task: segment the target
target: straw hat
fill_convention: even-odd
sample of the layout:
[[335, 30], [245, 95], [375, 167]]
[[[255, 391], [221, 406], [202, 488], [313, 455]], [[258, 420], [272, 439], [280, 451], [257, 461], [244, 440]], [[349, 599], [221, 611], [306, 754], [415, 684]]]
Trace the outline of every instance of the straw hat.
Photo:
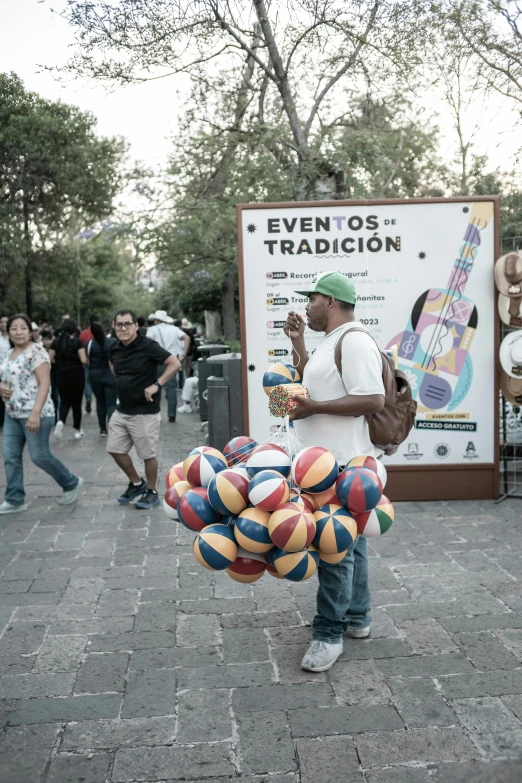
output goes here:
[[500, 257], [495, 264], [495, 281], [499, 291], [498, 308], [501, 319], [507, 326], [522, 328], [522, 255], [515, 250]]
[[185, 329], [189, 329], [192, 328], [192, 324], [187, 318], [183, 318], [181, 323], [181, 327]]
[[517, 330], [506, 335], [500, 346], [500, 360], [501, 366], [504, 372], [511, 377], [517, 379], [522, 379], [522, 330]]
[[522, 379], [516, 379], [510, 376], [502, 369], [500, 375], [500, 384], [502, 393], [505, 399], [514, 405], [522, 405]]
[[158, 310], [149, 316], [149, 320], [155, 320], [163, 322], [163, 323], [172, 324], [174, 323], [174, 319], [169, 316], [164, 310]]

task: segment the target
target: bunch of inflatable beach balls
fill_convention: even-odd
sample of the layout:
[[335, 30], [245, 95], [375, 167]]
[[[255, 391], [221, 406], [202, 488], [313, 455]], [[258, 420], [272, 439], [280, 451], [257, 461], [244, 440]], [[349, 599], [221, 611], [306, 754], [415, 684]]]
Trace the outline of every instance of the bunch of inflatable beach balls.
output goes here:
[[204, 446], [193, 449], [184, 461], [172, 466], [166, 478], [167, 488], [163, 503], [167, 517], [180, 521], [186, 528], [195, 532], [194, 554], [200, 565], [212, 570], [224, 570], [237, 582], [256, 582], [266, 571], [275, 577], [301, 582], [314, 574], [318, 566], [331, 566], [341, 561], [353, 546], [357, 535], [372, 537], [383, 535], [391, 526], [394, 516], [393, 506], [382, 493], [387, 471], [379, 461], [369, 456], [355, 457], [341, 473], [333, 454], [324, 448], [315, 446], [303, 449], [292, 460], [281, 447], [271, 444], [259, 445], [249, 437], [239, 436], [229, 442], [222, 453], [215, 448]]

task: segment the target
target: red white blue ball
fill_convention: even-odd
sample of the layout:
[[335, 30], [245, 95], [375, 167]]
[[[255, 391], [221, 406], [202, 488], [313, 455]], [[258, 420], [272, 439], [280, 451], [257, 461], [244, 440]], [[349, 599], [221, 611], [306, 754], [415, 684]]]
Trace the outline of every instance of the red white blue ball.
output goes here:
[[198, 532], [208, 525], [214, 524], [219, 521], [219, 515], [209, 502], [207, 490], [201, 487], [196, 487], [185, 492], [179, 501], [177, 510], [179, 519], [188, 529]]
[[248, 474], [251, 478], [263, 470], [270, 469], [277, 471], [286, 477], [290, 475], [291, 462], [290, 458], [284, 450], [278, 446], [270, 444], [265, 444], [256, 447], [252, 452], [246, 464], [246, 469]]
[[381, 497], [382, 493], [382, 485], [380, 480], [375, 472], [366, 468], [357, 467], [353, 467], [344, 470], [339, 475], [336, 484], [336, 492], [339, 499], [343, 506], [353, 514], [361, 513], [369, 511], [375, 508]]
[[227, 461], [228, 466], [231, 468], [236, 465], [247, 461], [253, 449], [258, 445], [256, 441], [249, 437], [245, 436], [237, 436], [228, 442], [224, 448], [223, 453]]
[[274, 470], [263, 470], [255, 475], [251, 480], [249, 484], [248, 496], [251, 504], [265, 511], [273, 511], [280, 505], [288, 501], [290, 493], [289, 485], [284, 476], [280, 473]]
[[183, 467], [185, 478], [188, 482], [194, 486], [201, 486], [206, 487], [215, 474], [227, 468], [227, 462], [223, 454], [218, 450], [211, 447], [203, 446], [198, 447], [191, 451], [184, 461]]
[[209, 501], [216, 511], [222, 514], [239, 514], [249, 503], [248, 499], [249, 483], [248, 479], [231, 469], [227, 469], [219, 472], [211, 479], [207, 488]]
[[304, 449], [297, 454], [292, 463], [291, 473], [294, 483], [305, 492], [314, 494], [323, 492], [331, 487], [335, 482], [338, 475], [338, 464], [333, 454], [325, 448], [317, 446], [312, 446]]

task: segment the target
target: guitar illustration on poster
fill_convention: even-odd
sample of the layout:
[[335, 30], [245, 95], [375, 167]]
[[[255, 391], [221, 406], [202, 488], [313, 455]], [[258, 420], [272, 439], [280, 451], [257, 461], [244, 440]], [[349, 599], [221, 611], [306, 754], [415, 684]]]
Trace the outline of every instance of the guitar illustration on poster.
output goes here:
[[[418, 412], [442, 411], [453, 411], [465, 398], [471, 386], [473, 375], [472, 360], [469, 351], [478, 323], [477, 306], [463, 294], [480, 251], [481, 234], [493, 217], [493, 204], [489, 202], [478, 202], [471, 205], [471, 214], [446, 287], [430, 289], [421, 295], [414, 304], [409, 322], [405, 330], [390, 341], [386, 347], [395, 351], [399, 368], [406, 373], [411, 383], [413, 395], [419, 404]], [[464, 212], [469, 211], [469, 207], [464, 207]]]

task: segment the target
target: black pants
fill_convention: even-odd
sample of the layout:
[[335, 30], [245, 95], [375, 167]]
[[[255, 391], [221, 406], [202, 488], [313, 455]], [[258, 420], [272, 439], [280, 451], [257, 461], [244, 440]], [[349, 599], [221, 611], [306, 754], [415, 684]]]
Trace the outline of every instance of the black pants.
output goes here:
[[70, 409], [72, 406], [73, 414], [73, 427], [78, 430], [81, 428], [82, 408], [82, 404], [85, 382], [85, 378], [83, 366], [66, 369], [60, 369], [57, 373], [57, 385], [60, 398], [59, 415], [60, 421], [65, 423]]
[[100, 430], [106, 430], [108, 421], [116, 408], [117, 398], [116, 382], [115, 378], [109, 369], [91, 367], [89, 372], [90, 376], [90, 381], [93, 393], [96, 399], [96, 408]]

